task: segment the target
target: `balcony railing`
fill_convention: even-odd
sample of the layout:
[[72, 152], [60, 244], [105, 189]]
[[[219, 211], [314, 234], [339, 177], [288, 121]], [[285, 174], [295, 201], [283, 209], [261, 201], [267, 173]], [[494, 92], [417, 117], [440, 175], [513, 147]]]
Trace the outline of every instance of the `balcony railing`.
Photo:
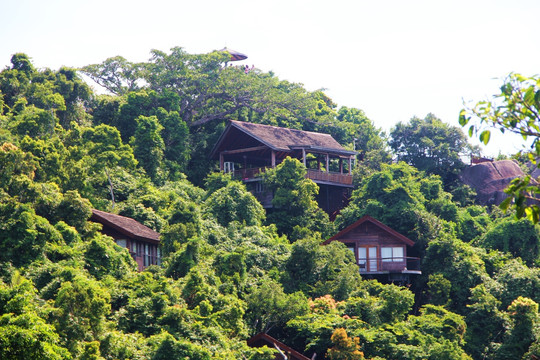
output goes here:
[[[316, 182], [320, 181], [345, 185], [352, 185], [352, 175], [333, 172], [326, 172], [318, 170], [311, 169], [307, 169], [306, 177]], [[233, 177], [238, 179], [245, 180], [250, 180], [258, 177], [267, 169], [263, 167], [257, 168], [251, 168], [234, 170]]]
[[375, 273], [379, 272], [386, 273], [400, 273], [409, 271], [420, 272], [420, 258], [410, 257], [403, 257], [399, 258], [393, 257], [395, 258], [376, 258], [358, 259], [358, 264], [360, 268], [360, 273]]
[[333, 172], [325, 172], [317, 170], [309, 169], [307, 171], [307, 178], [308, 178], [314, 181], [321, 181], [341, 184], [348, 185], [352, 185], [352, 175]]

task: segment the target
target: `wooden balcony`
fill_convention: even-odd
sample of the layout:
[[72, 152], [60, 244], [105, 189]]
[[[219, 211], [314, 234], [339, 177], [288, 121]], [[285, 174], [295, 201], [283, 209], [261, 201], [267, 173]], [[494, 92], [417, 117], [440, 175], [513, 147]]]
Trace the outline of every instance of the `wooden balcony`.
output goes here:
[[407, 257], [405, 258], [377, 258], [359, 259], [358, 262], [361, 274], [387, 274], [392, 273], [415, 274], [421, 274], [420, 263], [420, 258]]
[[[318, 170], [311, 169], [307, 169], [306, 177], [312, 180], [316, 183], [322, 183], [332, 185], [340, 185], [348, 187], [352, 187], [352, 175], [348, 174], [344, 174], [335, 172], [326, 172]], [[234, 170], [233, 177], [244, 181], [251, 181], [260, 179], [261, 174], [267, 169], [261, 167], [259, 168], [250, 168], [244, 169]]]
[[307, 171], [307, 177], [315, 182], [331, 183], [336, 184], [346, 185], [352, 187], [352, 175], [332, 172], [325, 172], [317, 170], [309, 169]]

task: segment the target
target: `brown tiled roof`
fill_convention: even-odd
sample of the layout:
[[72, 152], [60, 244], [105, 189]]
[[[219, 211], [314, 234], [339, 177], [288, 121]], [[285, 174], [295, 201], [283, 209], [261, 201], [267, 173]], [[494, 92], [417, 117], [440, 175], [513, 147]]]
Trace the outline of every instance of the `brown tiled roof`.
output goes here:
[[363, 223], [368, 222], [373, 224], [400, 240], [406, 244], [410, 246], [414, 246], [414, 241], [401, 234], [388, 226], [368, 215], [366, 215], [361, 218], [324, 242], [323, 244], [327, 244], [334, 240], [340, 239], [345, 234], [351, 231]]
[[243, 130], [275, 150], [289, 150], [293, 147], [302, 147], [306, 146], [329, 149], [341, 150], [345, 150], [331, 135], [327, 134], [305, 131], [267, 125], [257, 124], [247, 122], [235, 121], [231, 121], [231, 125]]
[[131, 218], [126, 217], [102, 211], [94, 209], [93, 208], [91, 220], [103, 224], [104, 226], [108, 226], [129, 237], [140, 240], [147, 240], [153, 242], [159, 242], [160, 234], [144, 225]]
[[290, 151], [295, 148], [302, 148], [346, 155], [355, 155], [356, 152], [344, 149], [330, 134], [319, 133], [266, 125], [232, 120], [216, 144], [212, 153], [212, 157], [233, 127], [255, 139], [261, 143], [276, 151]]

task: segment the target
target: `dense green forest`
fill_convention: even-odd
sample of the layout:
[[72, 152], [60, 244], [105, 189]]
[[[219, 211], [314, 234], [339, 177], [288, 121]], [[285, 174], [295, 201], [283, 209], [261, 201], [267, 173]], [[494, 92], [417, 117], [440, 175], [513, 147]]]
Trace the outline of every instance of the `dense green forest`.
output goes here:
[[[275, 74], [226, 65], [228, 54], [217, 52], [196, 56], [176, 47], [169, 52], [153, 51], [147, 63], [133, 63], [119, 56], [79, 69], [35, 69], [28, 54], [13, 54], [11, 65], [0, 72], [0, 359], [275, 359], [275, 348], [248, 348], [246, 339], [263, 331], [310, 357], [318, 359], [530, 359], [540, 355], [540, 287], [539, 226], [508, 211], [476, 205], [474, 191], [459, 182], [458, 173], [466, 166], [461, 155], [474, 151], [460, 127], [448, 125], [432, 114], [399, 124], [386, 134], [359, 109], [338, 106], [322, 91], [307, 91], [302, 85], [281, 80]], [[264, 175], [268, 187], [280, 190], [278, 210], [267, 213], [242, 183], [221, 172], [208, 155], [230, 119], [328, 133], [346, 148], [359, 151], [351, 202], [332, 223], [314, 200], [319, 186], [304, 177], [306, 170], [300, 161], [289, 159]], [[370, 215], [416, 242], [414, 250], [422, 259], [422, 273], [409, 288], [362, 279], [352, 253], [341, 243], [319, 244], [364, 215]], [[161, 233], [162, 266], [152, 266], [139, 273], [128, 251], [100, 232], [100, 225], [88, 221], [93, 208], [130, 217]], [[481, 105], [459, 119], [464, 126], [474, 115], [490, 121]], [[82, 77], [91, 78], [107, 90], [107, 94], [96, 94]], [[540, 103], [540, 92], [534, 93], [525, 100]], [[481, 138], [488, 142], [490, 133], [482, 132]], [[517, 123], [509, 119], [506, 126], [515, 128]]]

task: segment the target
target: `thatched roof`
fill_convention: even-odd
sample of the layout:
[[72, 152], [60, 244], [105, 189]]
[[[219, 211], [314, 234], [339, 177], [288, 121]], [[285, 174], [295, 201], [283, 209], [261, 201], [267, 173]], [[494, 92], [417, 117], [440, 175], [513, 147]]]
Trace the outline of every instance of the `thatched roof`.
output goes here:
[[126, 217], [102, 211], [94, 209], [93, 208], [90, 220], [100, 223], [105, 227], [109, 227], [122, 234], [130, 238], [144, 241], [159, 242], [160, 234], [144, 225], [131, 218]]
[[346, 150], [329, 134], [319, 133], [253, 123], [237, 121], [230, 121], [230, 123], [221, 136], [213, 150], [211, 156], [214, 157], [227, 146], [229, 136], [235, 136], [239, 132], [251, 138], [273, 150], [278, 151], [288, 152], [294, 149], [299, 149], [304, 148], [313, 151], [319, 151], [348, 156], [357, 154], [356, 152]]
[[524, 173], [517, 163], [511, 160], [503, 160], [501, 161], [483, 162], [464, 169], [460, 175], [462, 181], [473, 188], [477, 193], [477, 203], [484, 205], [499, 205], [507, 196], [503, 191], [513, 179], [524, 176]]

